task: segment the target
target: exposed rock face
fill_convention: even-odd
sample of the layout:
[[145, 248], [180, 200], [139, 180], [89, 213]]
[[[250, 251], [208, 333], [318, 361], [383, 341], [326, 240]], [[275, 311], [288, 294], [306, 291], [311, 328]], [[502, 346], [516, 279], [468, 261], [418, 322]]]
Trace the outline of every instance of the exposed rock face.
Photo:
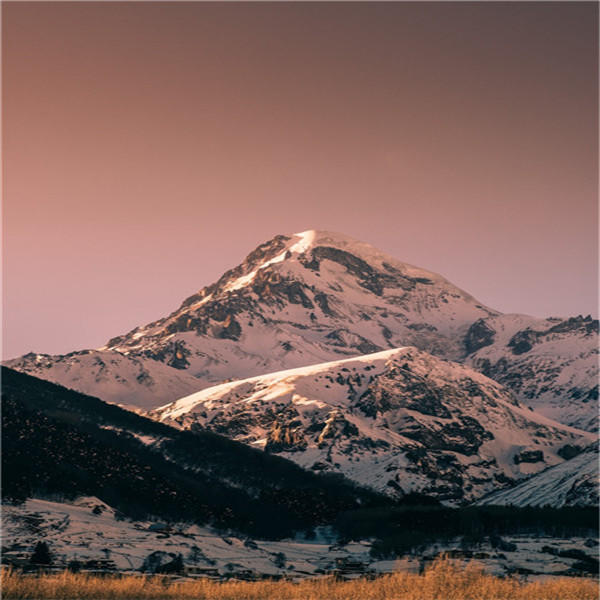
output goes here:
[[306, 440], [300, 427], [300, 423], [283, 425], [274, 423], [269, 432], [265, 446], [265, 451], [274, 453], [287, 452], [295, 452], [304, 450], [307, 446]]
[[472, 456], [476, 454], [481, 446], [485, 441], [494, 439], [493, 433], [484, 429], [477, 420], [467, 416], [460, 416], [455, 421], [442, 425], [437, 431], [420, 424], [403, 432], [406, 437], [419, 441], [426, 447], [433, 450], [441, 450], [460, 453], [466, 456]]
[[513, 355], [519, 355], [528, 352], [537, 344], [553, 334], [574, 334], [589, 337], [598, 334], [598, 320], [593, 320], [590, 315], [586, 317], [578, 316], [560, 322], [544, 331], [539, 331], [528, 328], [515, 333], [508, 343], [508, 347], [511, 348]]
[[341, 472], [358, 482], [393, 495], [416, 491], [433, 495], [450, 502], [466, 503], [498, 488], [511, 485], [532, 473], [557, 463], [593, 438], [593, 434], [585, 434], [545, 419], [519, 404], [508, 390], [479, 374], [457, 364], [435, 358], [414, 348], [404, 348], [227, 383], [204, 390], [153, 412], [153, 417], [183, 428], [202, 427], [289, 458], [312, 470]]
[[[383, 414], [390, 410], [401, 408], [411, 409], [428, 415], [445, 418], [450, 418], [450, 414], [444, 404], [443, 393], [433, 382], [429, 382], [427, 375], [423, 376], [412, 371], [408, 362], [401, 365], [394, 365], [384, 375], [380, 375], [368, 388], [357, 403], [358, 407], [368, 416], [375, 418], [379, 414]], [[457, 392], [453, 388], [451, 392]]]
[[574, 446], [570, 444], [566, 444], [566, 445], [560, 448], [557, 453], [562, 458], [566, 460], [570, 460], [582, 452], [583, 449], [579, 446]]
[[470, 354], [486, 346], [491, 345], [494, 341], [495, 330], [487, 324], [484, 319], [479, 319], [470, 326], [465, 337], [465, 346], [467, 354]]
[[538, 337], [538, 333], [528, 329], [518, 332], [511, 338], [507, 346], [511, 348], [513, 355], [519, 355], [530, 351], [536, 342]]
[[325, 421], [324, 425], [316, 439], [319, 448], [331, 446], [334, 441], [347, 438], [359, 437], [359, 430], [357, 426], [347, 420], [343, 415], [341, 411], [337, 410], [332, 412]]
[[180, 341], [176, 341], [165, 344], [159, 351], [152, 353], [148, 353], [147, 356], [152, 359], [161, 361], [174, 368], [183, 370], [189, 366], [189, 362], [187, 358], [190, 354], [190, 352], [186, 347], [184, 342]]
[[[542, 450], [525, 450], [514, 456], [514, 461], [516, 464], [523, 463], [536, 463], [544, 460], [544, 456]], [[560, 455], [560, 450], [556, 453]]]

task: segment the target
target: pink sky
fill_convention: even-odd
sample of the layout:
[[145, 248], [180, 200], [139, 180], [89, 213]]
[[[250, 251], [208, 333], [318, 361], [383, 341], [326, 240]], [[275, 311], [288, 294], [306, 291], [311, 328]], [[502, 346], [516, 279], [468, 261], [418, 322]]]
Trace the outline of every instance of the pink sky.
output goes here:
[[401, 260], [438, 272], [495, 309], [543, 316], [597, 313], [598, 56], [597, 3], [88, 3], [3, 3], [4, 287], [4, 354], [7, 359], [29, 351], [54, 353], [101, 345], [109, 338], [169, 313], [187, 296], [217, 278], [272, 235], [315, 228], [340, 231], [369, 242]]

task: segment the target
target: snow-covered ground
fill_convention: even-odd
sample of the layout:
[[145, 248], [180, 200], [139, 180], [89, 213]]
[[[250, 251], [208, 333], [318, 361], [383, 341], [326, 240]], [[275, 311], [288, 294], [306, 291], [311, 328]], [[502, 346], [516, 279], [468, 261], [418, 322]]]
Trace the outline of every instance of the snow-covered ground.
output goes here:
[[479, 325], [480, 330], [487, 328], [486, 344], [469, 355], [463, 362], [510, 388], [523, 403], [554, 420], [590, 431], [596, 431], [598, 427], [598, 347], [597, 322], [589, 318], [557, 319], [542, 319], [516, 314], [505, 314], [486, 318]]
[[584, 452], [565, 462], [548, 468], [514, 487], [493, 493], [480, 500], [477, 504], [511, 505], [516, 506], [551, 506], [555, 507], [570, 506], [598, 506], [599, 488], [599, 476], [598, 447], [595, 443]]
[[[163, 563], [180, 553], [187, 568], [216, 569], [221, 576], [248, 570], [258, 573], [274, 575], [283, 574], [306, 576], [318, 574], [319, 570], [334, 568], [336, 558], [350, 557], [367, 560], [370, 543], [355, 543], [336, 549], [331, 549], [335, 538], [322, 529], [315, 540], [296, 540], [276, 541], [250, 540], [219, 533], [211, 529], [187, 524], [171, 525], [147, 521], [132, 521], [115, 517], [115, 511], [96, 498], [86, 497], [71, 503], [56, 502], [38, 499], [30, 499], [20, 506], [4, 505], [2, 515], [2, 546], [5, 559], [15, 554], [31, 553], [39, 540], [48, 544], [56, 562], [66, 564], [73, 559], [82, 562], [94, 559], [111, 559], [119, 570], [136, 570], [141, 568], [148, 557], [155, 552], [164, 552]], [[97, 506], [101, 507], [96, 515], [92, 510]]]
[[223, 534], [204, 528], [182, 524], [176, 525], [116, 519], [114, 511], [99, 500], [87, 497], [70, 504], [32, 498], [20, 506], [4, 506], [2, 516], [2, 546], [4, 562], [27, 561], [38, 541], [45, 541], [50, 548], [55, 564], [65, 566], [74, 559], [84, 564], [87, 560], [112, 561], [119, 571], [139, 570], [151, 555], [164, 564], [180, 553], [188, 576], [207, 576], [222, 577], [256, 575], [299, 577], [314, 577], [339, 568], [345, 561], [359, 564], [359, 572], [417, 571], [440, 553], [453, 551], [457, 561], [477, 563], [490, 572], [498, 574], [523, 573], [553, 575], [578, 572], [570, 570], [577, 559], [557, 556], [560, 551], [576, 549], [594, 557], [597, 552], [597, 540], [578, 538], [565, 539], [527, 536], [504, 537], [505, 549], [494, 549], [487, 542], [465, 552], [459, 541], [442, 545], [436, 544], [423, 549], [419, 553], [396, 560], [376, 560], [370, 557], [370, 541], [339, 545], [329, 531], [320, 530], [315, 540], [302, 539], [277, 541], [251, 540]]

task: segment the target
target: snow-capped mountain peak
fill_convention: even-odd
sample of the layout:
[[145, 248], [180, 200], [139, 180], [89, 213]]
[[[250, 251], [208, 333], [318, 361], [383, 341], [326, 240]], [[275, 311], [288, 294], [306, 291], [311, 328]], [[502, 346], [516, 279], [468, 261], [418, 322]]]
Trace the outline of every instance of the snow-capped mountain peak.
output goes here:
[[379, 352], [411, 345], [438, 357], [464, 362], [512, 389], [519, 399], [561, 422], [593, 430], [597, 397], [597, 321], [582, 319], [536, 319], [519, 315], [504, 315], [487, 307], [440, 275], [402, 262], [368, 244], [339, 233], [309, 229], [296, 234], [276, 236], [255, 248], [240, 264], [223, 274], [217, 281], [193, 294], [169, 315], [109, 340], [102, 348], [54, 356], [32, 354], [7, 362], [7, 366], [98, 396], [110, 402], [151, 409], [220, 382]]
[[[401, 323], [405, 323], [403, 336], [407, 343], [426, 346], [425, 338], [438, 341], [436, 351], [454, 356], [462, 354], [462, 343], [448, 337], [459, 331], [464, 331], [474, 318], [498, 314], [485, 307], [437, 274], [400, 262], [369, 245], [344, 235], [324, 231], [310, 230], [289, 236], [278, 236], [259, 246], [238, 266], [225, 273], [218, 281], [185, 300], [179, 309], [167, 317], [112, 340], [104, 348], [126, 353], [153, 350], [158, 344], [189, 331], [202, 335], [237, 341], [238, 351], [248, 336], [259, 337], [247, 328], [264, 323], [274, 324], [276, 330], [285, 330], [285, 338], [298, 339], [297, 330], [323, 331], [332, 336], [307, 344], [306, 358], [288, 359], [296, 353], [289, 348], [280, 365], [273, 363], [272, 367], [298, 366], [332, 358], [338, 353], [357, 354], [400, 345], [401, 340], [391, 339]], [[172, 366], [187, 368], [186, 360], [174, 360]], [[235, 377], [252, 373], [242, 366], [244, 373], [235, 373]], [[253, 369], [257, 375], [265, 369]], [[346, 343], [339, 336], [350, 338]], [[332, 354], [331, 345], [337, 346]]]

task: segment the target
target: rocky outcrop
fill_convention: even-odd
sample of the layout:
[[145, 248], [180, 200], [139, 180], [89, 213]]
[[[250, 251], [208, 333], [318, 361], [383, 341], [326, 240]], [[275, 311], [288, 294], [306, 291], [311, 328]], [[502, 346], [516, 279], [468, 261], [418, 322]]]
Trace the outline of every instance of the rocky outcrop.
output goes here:
[[157, 411], [153, 417], [184, 428], [197, 425], [291, 459], [308, 469], [342, 473], [358, 482], [394, 496], [415, 491], [432, 495], [451, 503], [467, 503], [495, 489], [512, 485], [536, 471], [561, 462], [592, 438], [548, 421], [519, 404], [508, 390], [477, 373], [454, 363], [437, 359], [414, 348], [404, 348], [262, 376], [209, 388]]
[[344, 416], [340, 410], [332, 411], [325, 422], [324, 426], [317, 438], [317, 443], [320, 448], [330, 445], [334, 440], [342, 438], [354, 438], [359, 436], [359, 431], [356, 425], [349, 422]]
[[513, 457], [515, 464], [524, 463], [535, 463], [544, 461], [544, 456], [542, 450], [524, 450]]
[[516, 333], [509, 341], [508, 346], [514, 355], [519, 355], [530, 351], [533, 347], [533, 346], [541, 335], [541, 333], [527, 329]]
[[272, 424], [267, 436], [265, 447], [265, 451], [273, 453], [288, 452], [297, 452], [305, 450], [308, 445], [302, 429], [302, 423], [298, 418], [287, 422], [283, 422], [279, 420], [275, 420]]
[[484, 319], [479, 319], [470, 326], [465, 337], [465, 348], [468, 355], [486, 346], [491, 345], [494, 341], [495, 330], [487, 324]]
[[444, 404], [442, 391], [434, 382], [430, 382], [427, 377], [413, 372], [406, 361], [404, 364], [391, 366], [386, 373], [377, 377], [356, 404], [367, 416], [375, 418], [379, 414], [383, 414], [389, 411], [404, 408], [418, 411], [422, 414], [445, 418], [450, 418], [450, 414]]

